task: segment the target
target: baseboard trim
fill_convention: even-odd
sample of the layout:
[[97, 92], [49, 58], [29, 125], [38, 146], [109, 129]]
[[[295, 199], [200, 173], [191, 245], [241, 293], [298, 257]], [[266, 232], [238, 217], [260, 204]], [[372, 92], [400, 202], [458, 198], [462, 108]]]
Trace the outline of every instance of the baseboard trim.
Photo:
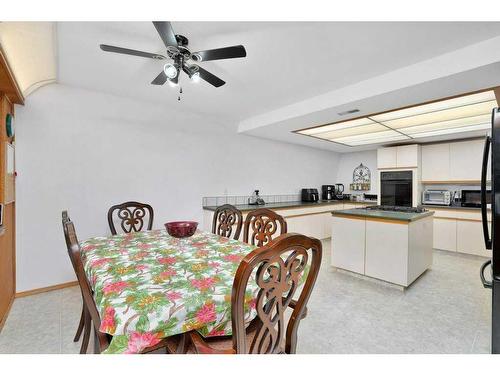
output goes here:
[[11, 300], [4, 316], [0, 322], [0, 334], [2, 330], [7, 319], [14, 301], [15, 297], [16, 296], [12, 296]]
[[20, 298], [24, 297], [38, 294], [51, 291], [62, 289], [70, 287], [77, 286], [78, 285], [78, 281], [74, 281], [70, 282], [54, 285], [47, 287], [39, 288], [16, 293], [14, 298]]

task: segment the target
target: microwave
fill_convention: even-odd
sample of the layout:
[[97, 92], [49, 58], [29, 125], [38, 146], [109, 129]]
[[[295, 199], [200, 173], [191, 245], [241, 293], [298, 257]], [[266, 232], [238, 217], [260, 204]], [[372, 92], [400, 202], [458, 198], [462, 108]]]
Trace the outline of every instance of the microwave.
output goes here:
[[451, 205], [452, 201], [452, 195], [451, 191], [447, 190], [425, 190], [423, 193], [422, 203], [426, 205], [443, 205], [447, 206]]
[[[481, 190], [462, 190], [461, 193], [461, 206], [466, 207], [476, 207], [480, 208], [481, 206]], [[487, 190], [486, 193], [486, 202], [489, 207], [491, 204], [491, 190]]]

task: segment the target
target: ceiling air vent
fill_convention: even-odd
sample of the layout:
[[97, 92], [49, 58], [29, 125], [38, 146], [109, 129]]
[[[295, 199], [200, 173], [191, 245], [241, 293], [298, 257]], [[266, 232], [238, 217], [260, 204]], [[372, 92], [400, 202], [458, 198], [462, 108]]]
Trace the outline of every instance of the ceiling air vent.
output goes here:
[[350, 114], [356, 113], [360, 111], [359, 109], [350, 109], [352, 110], [342, 111], [344, 112], [339, 112], [338, 115], [343, 116]]

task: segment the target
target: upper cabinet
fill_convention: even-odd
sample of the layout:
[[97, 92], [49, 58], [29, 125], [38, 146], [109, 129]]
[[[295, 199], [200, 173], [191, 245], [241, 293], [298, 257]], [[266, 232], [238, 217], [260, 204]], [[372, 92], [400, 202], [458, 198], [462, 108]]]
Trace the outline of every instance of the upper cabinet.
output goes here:
[[406, 145], [402, 146], [383, 148], [379, 148], [377, 151], [377, 164], [379, 169], [402, 168], [416, 168], [419, 166], [420, 152], [420, 145]]
[[382, 168], [392, 168], [396, 167], [397, 163], [397, 147], [392, 147], [388, 148], [379, 148], [377, 151], [377, 165], [379, 169]]
[[481, 173], [483, 150], [484, 144], [483, 140], [475, 140], [471, 141], [450, 143], [450, 176], [451, 180], [465, 181], [472, 180], [477, 181], [481, 179]]
[[426, 145], [422, 146], [422, 176], [421, 174], [422, 181], [443, 181], [450, 180], [450, 143], [443, 143], [441, 144]]
[[[484, 144], [484, 140], [474, 140], [448, 143], [444, 143], [422, 146], [422, 183], [429, 183], [450, 182], [459, 183], [468, 183], [466, 182], [476, 183], [480, 181], [481, 175], [482, 160]], [[490, 179], [490, 172], [486, 178]]]

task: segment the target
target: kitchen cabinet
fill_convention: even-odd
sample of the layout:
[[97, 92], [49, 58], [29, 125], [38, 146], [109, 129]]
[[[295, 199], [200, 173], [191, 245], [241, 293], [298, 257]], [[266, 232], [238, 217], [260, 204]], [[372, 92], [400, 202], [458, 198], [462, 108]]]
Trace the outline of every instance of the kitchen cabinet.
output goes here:
[[[331, 242], [331, 250], [332, 254], [331, 261], [332, 266], [337, 267], [361, 274], [364, 274], [365, 256], [365, 220], [351, 219], [336, 217], [332, 217], [331, 220], [332, 225], [331, 228], [332, 237]], [[347, 232], [351, 235], [346, 235]]]
[[365, 275], [400, 285], [407, 285], [408, 252], [408, 225], [394, 224], [387, 224], [383, 222], [371, 221], [366, 220], [366, 242]]
[[415, 168], [419, 166], [420, 152], [420, 146], [415, 144], [414, 145], [396, 146], [398, 147], [379, 148], [377, 151], [377, 163], [378, 169], [403, 168]]
[[422, 162], [421, 177], [422, 181], [443, 181], [450, 180], [450, 143], [444, 143], [442, 144], [438, 144], [422, 146]]
[[484, 143], [485, 142], [481, 139], [477, 140], [460, 142], [454, 142], [449, 144], [450, 176], [451, 180], [463, 181], [474, 180], [478, 181], [481, 177], [481, 171]]
[[446, 218], [442, 219], [438, 218], [433, 218], [433, 248], [442, 250], [455, 251], [457, 250], [457, 220], [449, 218], [451, 219]]
[[387, 148], [381, 148], [377, 149], [377, 165], [379, 169], [384, 168], [395, 168], [397, 165], [397, 148], [395, 147], [391, 147]]
[[420, 146], [415, 144], [416, 145], [396, 146], [397, 152], [397, 168], [415, 168], [419, 166]]
[[477, 221], [471, 221], [457, 220], [457, 252], [478, 255], [487, 257], [491, 257], [491, 251], [485, 249], [484, 238], [482, 228], [482, 223]]

